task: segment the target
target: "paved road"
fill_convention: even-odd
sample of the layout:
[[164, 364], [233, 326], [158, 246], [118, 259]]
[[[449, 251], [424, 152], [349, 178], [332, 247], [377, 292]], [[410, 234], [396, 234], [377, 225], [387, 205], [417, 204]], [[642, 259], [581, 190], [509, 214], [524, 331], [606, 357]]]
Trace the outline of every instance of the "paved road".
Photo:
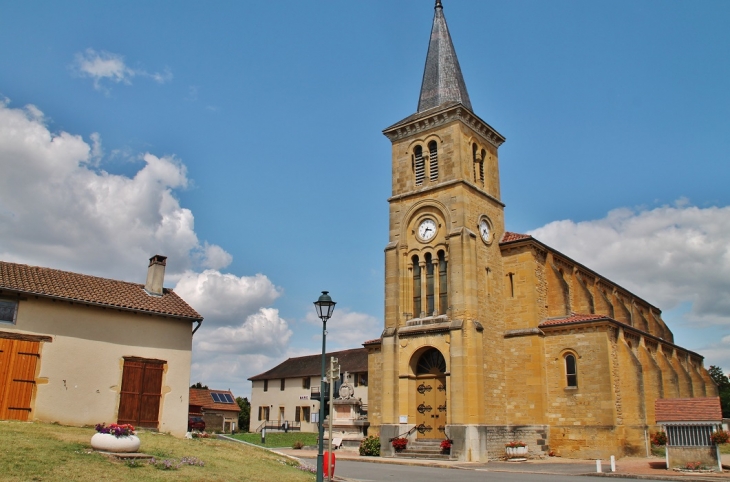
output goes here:
[[[338, 460], [335, 473], [336, 476], [345, 478], [353, 482], [409, 481], [428, 482], [486, 482], [557, 482], [564, 481], [587, 482], [607, 482], [614, 479], [566, 474], [562, 475], [551, 475], [535, 473], [501, 472], [488, 469], [454, 469], [361, 462], [344, 460]], [[620, 481], [637, 481], [642, 479], [635, 479], [621, 478]]]

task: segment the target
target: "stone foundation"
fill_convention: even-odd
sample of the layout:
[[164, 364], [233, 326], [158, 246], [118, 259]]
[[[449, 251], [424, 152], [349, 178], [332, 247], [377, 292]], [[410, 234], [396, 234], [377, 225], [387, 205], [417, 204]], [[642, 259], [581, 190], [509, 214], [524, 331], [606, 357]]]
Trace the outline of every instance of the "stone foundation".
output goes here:
[[486, 462], [490, 460], [499, 460], [505, 456], [505, 444], [514, 441], [521, 441], [526, 443], [528, 447], [528, 458], [534, 458], [547, 455], [549, 448], [548, 442], [550, 428], [545, 425], [446, 425], [446, 432], [449, 438], [453, 440], [451, 455], [460, 461], [479, 462]]
[[717, 446], [706, 447], [686, 446], [667, 446], [666, 449], [668, 469], [683, 468], [689, 463], [699, 462], [708, 469], [720, 471], [720, 454]]

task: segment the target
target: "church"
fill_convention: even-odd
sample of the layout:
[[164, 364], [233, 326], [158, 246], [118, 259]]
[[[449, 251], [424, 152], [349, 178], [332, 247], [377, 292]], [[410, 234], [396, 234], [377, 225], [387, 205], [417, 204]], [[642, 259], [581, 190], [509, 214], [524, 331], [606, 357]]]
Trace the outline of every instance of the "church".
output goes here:
[[717, 388], [703, 366], [703, 356], [678, 346], [655, 305], [531, 236], [506, 231], [500, 184], [498, 154], [505, 137], [474, 113], [446, 23], [441, 0], [437, 0], [417, 112], [382, 131], [392, 144], [392, 194], [389, 199], [389, 242], [385, 248], [385, 294], [384, 329], [380, 338], [363, 343], [368, 352], [370, 434], [380, 436], [382, 454], [391, 452], [389, 440], [403, 435], [411, 440], [452, 438], [452, 458], [465, 461], [485, 461], [503, 456], [506, 442], [526, 442], [531, 456], [558, 455], [566, 457], [597, 458], [646, 453], [649, 435], [657, 430], [654, 409], [656, 399], [717, 396]]

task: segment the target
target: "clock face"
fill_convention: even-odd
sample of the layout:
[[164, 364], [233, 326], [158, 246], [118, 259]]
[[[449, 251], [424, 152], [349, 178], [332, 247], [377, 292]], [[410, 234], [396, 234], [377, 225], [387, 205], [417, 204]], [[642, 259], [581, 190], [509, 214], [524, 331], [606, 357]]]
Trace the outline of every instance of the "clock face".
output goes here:
[[430, 219], [424, 219], [420, 224], [418, 228], [418, 234], [421, 239], [425, 241], [431, 240], [435, 235], [437, 230], [437, 226], [434, 220]]
[[482, 219], [479, 223], [479, 231], [480, 235], [484, 241], [485, 242], [489, 242], [489, 238], [491, 233], [489, 225], [486, 219]]

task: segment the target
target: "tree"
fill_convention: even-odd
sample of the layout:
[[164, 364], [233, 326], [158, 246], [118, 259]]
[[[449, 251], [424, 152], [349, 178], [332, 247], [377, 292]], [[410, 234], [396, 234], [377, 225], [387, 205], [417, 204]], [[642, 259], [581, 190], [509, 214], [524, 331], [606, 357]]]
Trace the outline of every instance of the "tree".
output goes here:
[[241, 410], [239, 414], [238, 423], [238, 427], [239, 431], [248, 432], [249, 428], [250, 416], [250, 403], [246, 397], [236, 397], [236, 401], [238, 405]]
[[718, 390], [721, 402], [723, 417], [730, 418], [730, 380], [727, 375], [725, 375], [721, 368], [713, 365], [711, 365], [708, 370], [709, 374], [718, 386]]
[[200, 382], [198, 382], [194, 384], [189, 388], [198, 389], [208, 389], [210, 388], [206, 385], [204, 385]]

